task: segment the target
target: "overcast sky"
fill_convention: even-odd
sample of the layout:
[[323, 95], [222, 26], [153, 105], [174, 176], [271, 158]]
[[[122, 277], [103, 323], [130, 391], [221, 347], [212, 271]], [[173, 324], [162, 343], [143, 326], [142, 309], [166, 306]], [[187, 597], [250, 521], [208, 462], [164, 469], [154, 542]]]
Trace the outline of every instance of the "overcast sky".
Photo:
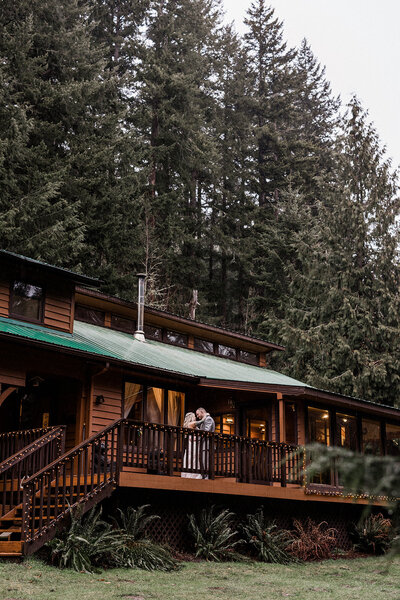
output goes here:
[[[271, 4], [275, 9], [276, 14], [284, 23], [285, 36], [291, 46], [298, 45], [303, 37], [306, 37], [319, 61], [327, 67], [327, 79], [331, 82], [334, 94], [340, 94], [342, 101], [346, 101], [355, 93], [369, 111], [370, 120], [372, 120], [395, 165], [400, 165], [400, 36], [399, 32], [400, 18], [400, 0], [382, 0], [378, 2], [371, 0], [271, 0]], [[243, 17], [252, 0], [224, 0], [227, 21], [235, 20], [237, 31], [244, 32]]]

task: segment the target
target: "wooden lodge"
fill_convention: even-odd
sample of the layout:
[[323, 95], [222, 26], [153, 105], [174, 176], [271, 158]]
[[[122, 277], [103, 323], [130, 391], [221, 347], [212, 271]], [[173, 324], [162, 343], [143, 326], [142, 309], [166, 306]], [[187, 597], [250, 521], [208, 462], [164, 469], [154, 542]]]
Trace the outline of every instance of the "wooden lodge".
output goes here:
[[[107, 502], [138, 504], [148, 500], [162, 514], [157, 535], [178, 544], [184, 534], [186, 513], [208, 503], [228, 505], [239, 512], [263, 505], [271, 516], [285, 522], [294, 516], [314, 516], [343, 530], [342, 541], [346, 544], [345, 523], [366, 499], [355, 501], [343, 495], [335, 474], [304, 482], [302, 458], [293, 450], [311, 441], [365, 452], [400, 454], [400, 411], [394, 408], [317, 389], [268, 368], [270, 353], [283, 351], [282, 346], [144, 306], [144, 324], [141, 328], [141, 306], [99, 292], [97, 280], [5, 251], [0, 251], [0, 556], [15, 556], [32, 553], [52, 537], [72, 507], [79, 503], [84, 511], [107, 497]], [[217, 429], [212, 433], [182, 427], [185, 413], [204, 406], [214, 418]], [[182, 478], [182, 473], [200, 476]]]

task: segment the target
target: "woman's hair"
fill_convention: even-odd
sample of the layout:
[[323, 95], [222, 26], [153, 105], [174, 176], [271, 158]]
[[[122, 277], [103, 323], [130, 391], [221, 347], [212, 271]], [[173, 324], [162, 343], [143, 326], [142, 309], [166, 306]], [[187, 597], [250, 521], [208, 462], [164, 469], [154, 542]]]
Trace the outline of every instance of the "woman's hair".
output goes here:
[[196, 419], [195, 413], [191, 412], [187, 412], [184, 419], [183, 427], [188, 427], [190, 423], [191, 423], [197, 420]]

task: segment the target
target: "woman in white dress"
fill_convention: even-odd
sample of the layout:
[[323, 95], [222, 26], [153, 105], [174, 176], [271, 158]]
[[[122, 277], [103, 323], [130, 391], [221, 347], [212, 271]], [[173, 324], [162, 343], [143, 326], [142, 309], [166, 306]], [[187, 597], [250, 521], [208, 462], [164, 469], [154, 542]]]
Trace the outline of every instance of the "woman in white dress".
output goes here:
[[[192, 435], [187, 435], [187, 448], [184, 453], [183, 460], [183, 468], [199, 468], [200, 464], [198, 453], [196, 436]], [[194, 412], [190, 412], [185, 415], [183, 426], [189, 429], [195, 429], [204, 419], [200, 421], [196, 421], [196, 416]], [[180, 477], [197, 479], [201, 479], [202, 475], [199, 473], [187, 472], [183, 471]]]

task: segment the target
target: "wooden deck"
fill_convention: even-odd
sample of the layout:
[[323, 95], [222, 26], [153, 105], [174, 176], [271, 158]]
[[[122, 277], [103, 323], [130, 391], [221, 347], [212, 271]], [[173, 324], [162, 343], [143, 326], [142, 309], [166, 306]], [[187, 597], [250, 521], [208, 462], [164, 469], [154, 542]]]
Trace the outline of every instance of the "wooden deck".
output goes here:
[[[355, 504], [355, 499], [346, 497], [338, 496], [318, 495], [314, 493], [306, 493], [305, 488], [299, 485], [289, 484], [285, 487], [275, 484], [268, 485], [245, 483], [238, 482], [235, 478], [229, 478], [219, 477], [212, 480], [183, 478], [178, 474], [171, 476], [149, 474], [124, 467], [119, 477], [119, 488], [132, 488], [203, 493], [210, 494], [255, 497], [265, 499], [292, 500], [310, 502], [328, 502], [338, 504]], [[367, 499], [358, 499], [357, 504], [366, 505], [371, 502]], [[377, 501], [372, 505], [384, 506], [387, 502]]]

